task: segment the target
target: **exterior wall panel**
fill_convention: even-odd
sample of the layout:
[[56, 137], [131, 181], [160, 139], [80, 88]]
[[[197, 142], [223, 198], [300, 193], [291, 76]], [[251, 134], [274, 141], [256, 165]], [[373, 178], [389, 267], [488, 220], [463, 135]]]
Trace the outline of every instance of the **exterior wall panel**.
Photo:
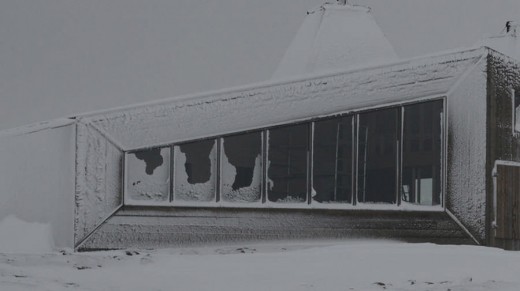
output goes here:
[[481, 243], [485, 242], [486, 232], [486, 131], [486, 78], [487, 57], [483, 57], [475, 67], [471, 68], [447, 96], [448, 118], [448, 140], [447, 189], [446, 206], [475, 237]]
[[176, 246], [189, 246], [222, 243], [236, 243], [252, 241], [291, 239], [362, 238], [396, 239], [411, 242], [427, 242], [465, 244], [473, 244], [466, 234], [445, 214], [441, 212], [343, 211], [319, 210], [256, 209], [166, 209], [126, 208], [110, 219], [92, 236], [80, 246], [79, 250], [113, 249], [126, 248], [162, 248]]
[[97, 130], [91, 126], [78, 122], [77, 139], [76, 168], [75, 223], [75, 246], [84, 239], [104, 221], [113, 214], [122, 203], [122, 167], [123, 153], [112, 143], [108, 140]]

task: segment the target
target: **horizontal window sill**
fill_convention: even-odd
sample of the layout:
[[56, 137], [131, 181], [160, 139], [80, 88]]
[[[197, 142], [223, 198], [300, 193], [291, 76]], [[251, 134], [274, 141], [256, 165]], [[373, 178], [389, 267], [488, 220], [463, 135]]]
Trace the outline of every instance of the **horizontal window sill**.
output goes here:
[[133, 201], [125, 203], [125, 206], [140, 207], [180, 208], [210, 208], [219, 209], [223, 208], [230, 209], [236, 208], [241, 209], [297, 209], [306, 210], [311, 209], [328, 210], [343, 210], [356, 211], [360, 210], [364, 211], [368, 210], [379, 211], [409, 211], [442, 212], [445, 210], [443, 206], [439, 205], [430, 206], [428, 205], [420, 205], [405, 203], [400, 204], [402, 205], [378, 203], [358, 203], [357, 205], [336, 203], [314, 203], [310, 204], [304, 203], [285, 203], [265, 202], [267, 203], [254, 202], [250, 203], [246, 202], [241, 203], [239, 202], [234, 203], [228, 202], [154, 202], [145, 202], [147, 203]]

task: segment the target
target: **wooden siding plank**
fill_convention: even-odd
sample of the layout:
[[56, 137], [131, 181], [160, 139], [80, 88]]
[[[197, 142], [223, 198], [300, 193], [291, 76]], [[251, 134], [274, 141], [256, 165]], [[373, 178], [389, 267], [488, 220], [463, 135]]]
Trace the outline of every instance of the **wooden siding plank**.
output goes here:
[[497, 165], [497, 215], [496, 213], [497, 221], [496, 220], [497, 226], [495, 237], [499, 239], [508, 240], [516, 240], [520, 239], [520, 167], [504, 165]]

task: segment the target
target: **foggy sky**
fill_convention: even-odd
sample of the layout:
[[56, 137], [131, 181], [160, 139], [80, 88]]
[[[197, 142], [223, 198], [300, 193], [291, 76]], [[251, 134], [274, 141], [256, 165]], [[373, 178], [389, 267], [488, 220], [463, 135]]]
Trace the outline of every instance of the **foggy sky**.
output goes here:
[[[216, 1], [198, 0], [4, 0], [0, 2], [0, 129], [89, 111], [147, 101], [261, 81], [269, 78], [302, 21], [307, 10], [322, 4], [323, 0], [220, 0]], [[357, 0], [350, 2], [371, 6], [377, 21], [400, 57], [406, 58], [454, 48], [470, 46], [482, 36], [500, 32], [507, 20], [520, 19], [520, 0]]]

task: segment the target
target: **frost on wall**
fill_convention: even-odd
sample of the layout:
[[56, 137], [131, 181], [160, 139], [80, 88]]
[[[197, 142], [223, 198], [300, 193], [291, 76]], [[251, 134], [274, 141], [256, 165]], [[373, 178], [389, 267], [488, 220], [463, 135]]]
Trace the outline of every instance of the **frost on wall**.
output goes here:
[[116, 210], [122, 203], [122, 185], [121, 181], [122, 175], [122, 162], [123, 154], [121, 150], [101, 135], [99, 131], [91, 126], [80, 122], [77, 128], [76, 184], [76, 206], [75, 239], [76, 244], [92, 231]]
[[164, 148], [155, 148], [129, 153], [126, 155], [126, 185], [125, 200], [130, 203], [149, 202], [156, 203], [169, 202], [170, 182], [170, 147]]
[[262, 169], [261, 148], [262, 140], [261, 131], [252, 133], [227, 137], [223, 138], [223, 148], [224, 154], [222, 158], [222, 200], [228, 202], [258, 202], [261, 198], [261, 191]]
[[486, 121], [486, 65], [486, 59], [482, 59], [480, 63], [472, 69], [448, 96], [448, 163], [447, 167], [448, 173], [447, 197], [446, 206], [478, 240], [485, 240], [486, 194]]
[[216, 182], [217, 148], [215, 140], [205, 140], [191, 143], [182, 144], [174, 147], [175, 167], [175, 182], [174, 201], [197, 201], [204, 202], [215, 201], [216, 189]]

